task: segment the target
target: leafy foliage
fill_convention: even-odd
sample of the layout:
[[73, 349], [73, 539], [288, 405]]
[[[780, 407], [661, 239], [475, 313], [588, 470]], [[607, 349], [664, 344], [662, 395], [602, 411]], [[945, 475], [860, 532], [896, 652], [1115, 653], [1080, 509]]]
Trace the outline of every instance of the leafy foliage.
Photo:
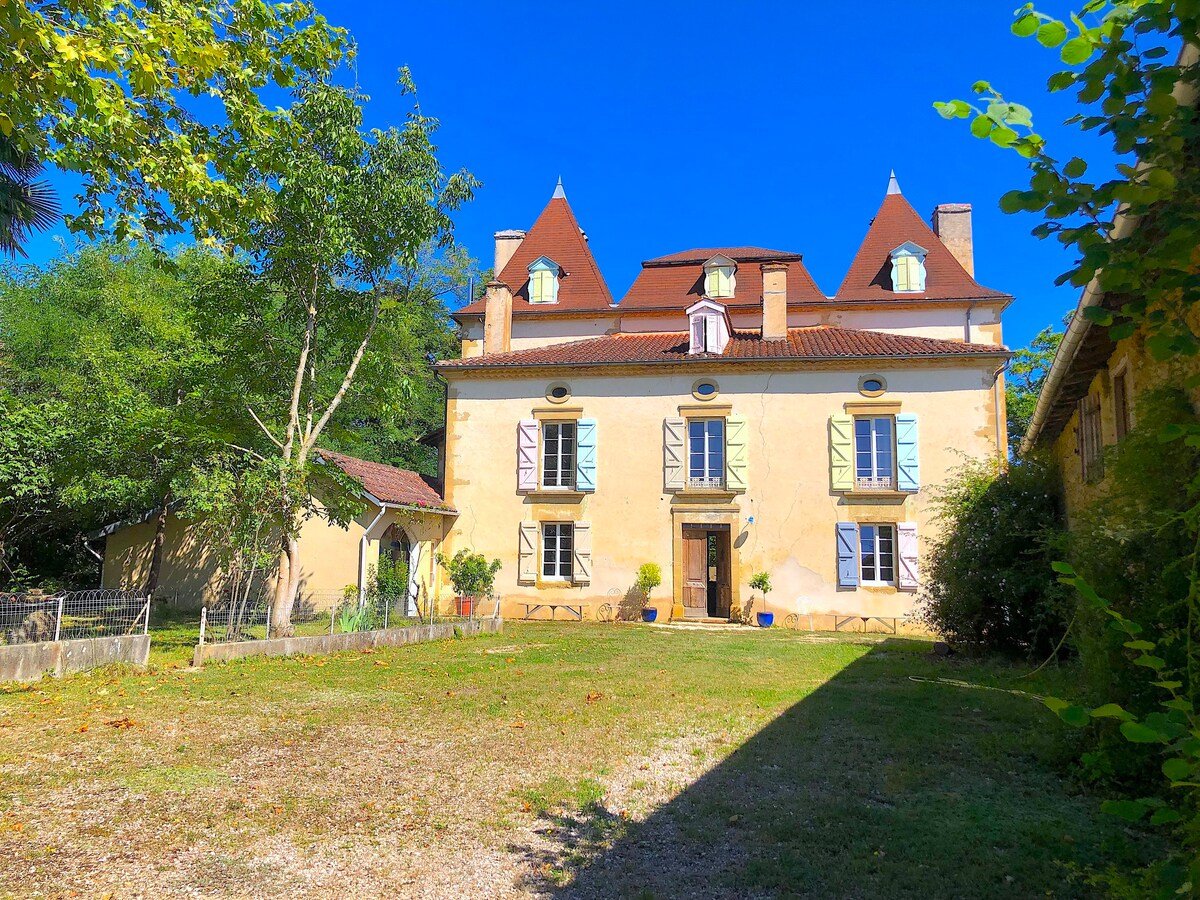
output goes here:
[[[0, 134], [11, 141], [16, 152], [83, 175], [82, 214], [68, 218], [68, 226], [91, 237], [108, 232], [119, 239], [176, 232], [190, 226], [194, 234], [205, 238], [241, 215], [254, 215], [269, 197], [243, 191], [239, 182], [246, 169], [257, 165], [254, 153], [266, 138], [292, 139], [287, 114], [263, 102], [263, 89], [292, 86], [304, 77], [325, 77], [352, 51], [345, 31], [331, 27], [309, 2], [268, 3], [261, 0], [159, 0], [151, 4], [128, 0], [33, 0], [0, 4]], [[211, 109], [219, 113], [206, 121], [202, 115]]]
[[920, 599], [920, 617], [951, 644], [973, 652], [992, 651], [1024, 658], [1044, 657], [1054, 652], [1067, 629], [1066, 597], [1049, 568], [1060, 543], [1061, 504], [1054, 470], [1033, 459], [1008, 467], [970, 459], [934, 494], [935, 511], [942, 525], [940, 535], [928, 554]]
[[24, 255], [22, 247], [33, 231], [47, 230], [58, 220], [59, 210], [58, 199], [47, 182], [35, 180], [42, 170], [42, 164], [31, 151], [18, 149], [11, 137], [0, 133], [0, 254], [11, 256]]
[[461, 548], [451, 560], [441, 553], [437, 553], [437, 561], [445, 570], [457, 595], [461, 597], [489, 597], [493, 592], [495, 577], [502, 566], [500, 559], [495, 559], [489, 562], [482, 553], [473, 553], [466, 548]]
[[1019, 453], [1020, 446], [1031, 422], [1038, 398], [1058, 347], [1064, 334], [1048, 326], [1035, 336], [1028, 347], [1017, 349], [1013, 354], [1007, 372], [1005, 386], [1009, 448], [1009, 455], [1015, 458]]
[[639, 567], [636, 578], [634, 588], [643, 598], [644, 603], [649, 601], [651, 593], [662, 584], [662, 575], [660, 566], [656, 563], [644, 563]]

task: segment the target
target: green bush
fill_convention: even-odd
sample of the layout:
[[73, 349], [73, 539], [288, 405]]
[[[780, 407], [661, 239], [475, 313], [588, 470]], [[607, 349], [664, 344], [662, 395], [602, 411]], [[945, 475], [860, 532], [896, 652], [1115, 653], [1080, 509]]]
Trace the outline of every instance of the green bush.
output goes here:
[[461, 597], [486, 597], [492, 594], [495, 576], [503, 564], [498, 558], [489, 562], [483, 554], [471, 552], [465, 548], [458, 551], [452, 559], [448, 559], [444, 554], [437, 554], [437, 562], [446, 569], [456, 594]]
[[655, 563], [645, 563], [640, 566], [635, 583], [635, 590], [642, 595], [647, 602], [652, 591], [663, 584], [660, 566]]
[[953, 646], [972, 652], [992, 651], [1015, 657], [1044, 658], [1054, 652], [1066, 634], [1069, 600], [1050, 567], [1062, 542], [1062, 508], [1055, 470], [1037, 459], [1027, 459], [1008, 467], [972, 460], [957, 469], [947, 483], [934, 491], [935, 508], [943, 530], [926, 559], [917, 616]]

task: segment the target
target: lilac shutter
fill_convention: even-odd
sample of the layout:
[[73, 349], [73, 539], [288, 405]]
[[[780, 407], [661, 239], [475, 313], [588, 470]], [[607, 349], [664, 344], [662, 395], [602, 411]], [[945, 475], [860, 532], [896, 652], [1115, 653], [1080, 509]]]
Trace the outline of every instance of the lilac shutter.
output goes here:
[[917, 525], [911, 522], [902, 522], [897, 524], [898, 542], [899, 570], [898, 587], [903, 590], [918, 590], [919, 584]]
[[517, 492], [535, 492], [538, 487], [538, 423], [535, 419], [522, 420], [518, 423], [517, 444]]
[[838, 587], [857, 587], [859, 582], [858, 573], [858, 554], [857, 549], [858, 531], [856, 523], [839, 522], [837, 527], [838, 583]]

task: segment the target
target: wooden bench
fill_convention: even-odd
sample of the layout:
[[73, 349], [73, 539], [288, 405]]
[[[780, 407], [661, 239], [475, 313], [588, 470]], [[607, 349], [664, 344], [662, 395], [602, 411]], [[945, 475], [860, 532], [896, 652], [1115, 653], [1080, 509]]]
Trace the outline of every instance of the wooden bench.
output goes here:
[[555, 620], [557, 609], [561, 608], [565, 610], [577, 620], [582, 621], [585, 604], [579, 603], [560, 603], [544, 602], [542, 603], [523, 603], [525, 610], [524, 620], [531, 620], [532, 616], [541, 609], [546, 608], [551, 611], [551, 621]]

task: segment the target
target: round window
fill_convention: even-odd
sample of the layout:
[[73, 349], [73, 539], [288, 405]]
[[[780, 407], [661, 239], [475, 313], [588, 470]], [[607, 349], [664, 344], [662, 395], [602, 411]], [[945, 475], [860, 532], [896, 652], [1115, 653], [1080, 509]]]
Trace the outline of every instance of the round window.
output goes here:
[[882, 376], [874, 375], [872, 376], [864, 376], [859, 380], [858, 385], [859, 392], [865, 396], [870, 397], [879, 397], [887, 391], [887, 382]]
[[572, 396], [570, 387], [567, 383], [559, 382], [555, 382], [547, 386], [546, 393], [546, 397], [551, 403], [560, 404], [569, 400]]
[[703, 396], [710, 396], [716, 393], [716, 386], [710, 382], [701, 382], [696, 389], [696, 393], [697, 393]]

